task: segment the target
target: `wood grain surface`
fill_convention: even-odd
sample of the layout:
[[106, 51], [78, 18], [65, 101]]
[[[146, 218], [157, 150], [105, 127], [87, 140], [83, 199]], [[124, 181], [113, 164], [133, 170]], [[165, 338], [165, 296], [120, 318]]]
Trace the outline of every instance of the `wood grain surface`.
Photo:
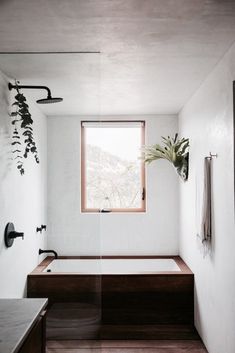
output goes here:
[[115, 353], [208, 353], [203, 344], [200, 340], [156, 340], [120, 341], [109, 340], [105, 341], [78, 341], [49, 341], [47, 345], [47, 353]]

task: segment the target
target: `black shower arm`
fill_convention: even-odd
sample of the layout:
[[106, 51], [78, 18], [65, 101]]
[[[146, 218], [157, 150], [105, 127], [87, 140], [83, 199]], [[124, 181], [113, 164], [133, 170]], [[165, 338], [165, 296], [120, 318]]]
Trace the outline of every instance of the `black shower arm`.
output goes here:
[[50, 89], [46, 86], [41, 86], [25, 85], [14, 85], [10, 83], [8, 84], [9, 90], [20, 88], [18, 89], [41, 89], [46, 90], [48, 94], [48, 98], [51, 98], [51, 93]]

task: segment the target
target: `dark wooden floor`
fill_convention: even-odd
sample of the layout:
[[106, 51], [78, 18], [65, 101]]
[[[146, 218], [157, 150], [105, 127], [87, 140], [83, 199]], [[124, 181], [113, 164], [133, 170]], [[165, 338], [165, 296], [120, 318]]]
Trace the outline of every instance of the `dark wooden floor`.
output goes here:
[[134, 340], [130, 341], [126, 340], [120, 340], [116, 341], [112, 340], [92, 341], [79, 340], [65, 341], [61, 341], [48, 341], [47, 346], [47, 353], [116, 353], [208, 353], [204, 346], [200, 340]]

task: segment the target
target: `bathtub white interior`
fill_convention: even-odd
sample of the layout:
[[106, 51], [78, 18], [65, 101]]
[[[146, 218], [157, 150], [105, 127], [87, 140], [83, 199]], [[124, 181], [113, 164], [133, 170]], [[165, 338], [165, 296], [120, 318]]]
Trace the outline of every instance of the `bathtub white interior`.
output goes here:
[[161, 272], [180, 272], [181, 270], [174, 259], [167, 259], [57, 259], [52, 261], [43, 271], [44, 272], [57, 273], [71, 273], [97, 275], [103, 275], [108, 274], [112, 275], [125, 274], [155, 274]]

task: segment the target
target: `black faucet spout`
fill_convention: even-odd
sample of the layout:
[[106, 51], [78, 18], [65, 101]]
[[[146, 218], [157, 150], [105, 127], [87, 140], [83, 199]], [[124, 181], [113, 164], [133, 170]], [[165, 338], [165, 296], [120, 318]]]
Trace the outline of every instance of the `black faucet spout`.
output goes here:
[[52, 250], [45, 250], [39, 249], [39, 255], [40, 255], [44, 253], [53, 253], [55, 257], [56, 260], [58, 257], [58, 255], [56, 251]]

